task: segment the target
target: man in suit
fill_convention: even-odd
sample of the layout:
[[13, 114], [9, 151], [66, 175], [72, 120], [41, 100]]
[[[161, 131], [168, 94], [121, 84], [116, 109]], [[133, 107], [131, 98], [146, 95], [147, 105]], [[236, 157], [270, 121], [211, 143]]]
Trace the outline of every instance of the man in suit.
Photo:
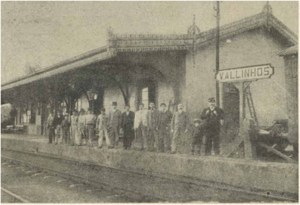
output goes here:
[[147, 137], [148, 151], [154, 151], [154, 142], [156, 145], [156, 149], [158, 146], [158, 131], [159, 115], [159, 111], [155, 109], [155, 105], [154, 102], [150, 102], [150, 108], [147, 114], [147, 123], [148, 135]]
[[160, 108], [161, 106], [161, 110], [159, 114], [158, 133], [159, 131], [158, 138], [158, 151], [161, 152], [167, 151], [167, 152], [171, 151], [170, 136], [170, 127], [172, 118], [172, 114], [167, 108], [165, 103], [161, 103]]
[[122, 114], [120, 110], [118, 109], [117, 108], [117, 102], [113, 102], [112, 105], [112, 110], [109, 115], [109, 128], [110, 130], [109, 135], [111, 143], [111, 146], [107, 147], [110, 148], [117, 148], [119, 140], [119, 131], [121, 127], [122, 118]]
[[131, 111], [130, 110], [130, 106], [128, 105], [125, 106], [125, 111], [122, 115], [122, 123], [121, 123], [124, 135], [123, 136], [123, 143], [124, 149], [130, 149], [131, 147], [132, 142], [134, 138], [134, 123], [135, 113]]
[[171, 154], [175, 154], [176, 152], [177, 139], [183, 136], [183, 133], [187, 133], [188, 131], [189, 119], [186, 112], [183, 111], [183, 106], [184, 105], [180, 104], [178, 106], [178, 112], [176, 112], [173, 116], [171, 124], [171, 133], [173, 133], [172, 142], [172, 146], [171, 144], [172, 149]]
[[221, 127], [224, 123], [224, 112], [221, 108], [217, 107], [216, 108], [215, 99], [213, 98], [209, 98], [208, 101], [209, 107], [204, 109], [201, 115], [201, 118], [206, 120], [205, 133], [205, 151], [206, 155], [210, 155], [211, 153], [212, 147], [215, 155], [219, 155], [220, 151], [220, 131]]
[[140, 140], [141, 144], [141, 151], [144, 150], [145, 144], [146, 146], [147, 128], [147, 112], [148, 111], [144, 110], [144, 105], [142, 102], [139, 106], [139, 110], [135, 113], [134, 125], [134, 129], [136, 134], [136, 139], [137, 137], [139, 142]]
[[73, 110], [73, 115], [71, 117], [71, 132], [70, 139], [71, 145], [74, 145], [75, 144], [75, 140], [77, 136], [75, 135], [77, 135], [78, 125], [78, 114], [77, 110]]
[[81, 146], [82, 144], [82, 140], [86, 138], [85, 134], [86, 118], [85, 111], [86, 110], [82, 109], [80, 110], [80, 114], [78, 118], [78, 130], [77, 139], [74, 141], [76, 141], [76, 145]]
[[93, 113], [92, 109], [90, 107], [88, 113], [85, 117], [86, 121], [86, 126], [88, 134], [89, 145], [87, 145], [91, 147], [93, 146], [92, 143], [95, 133], [96, 116]]
[[53, 144], [55, 140], [55, 128], [53, 112], [51, 111], [49, 114], [49, 116], [47, 120], [47, 124], [49, 139], [49, 143], [51, 144], [53, 140]]
[[108, 116], [105, 112], [105, 108], [103, 108], [101, 109], [101, 113], [98, 117], [97, 120], [96, 129], [97, 129], [99, 134], [98, 143], [98, 148], [100, 149], [102, 148], [103, 140], [103, 135], [105, 136], [106, 144], [108, 147], [111, 146], [111, 145], [108, 133]]
[[61, 125], [62, 129], [62, 143], [66, 145], [69, 145], [70, 143], [70, 128], [71, 124], [70, 122], [68, 113], [66, 113], [62, 116], [64, 116], [64, 120], [63, 118]]

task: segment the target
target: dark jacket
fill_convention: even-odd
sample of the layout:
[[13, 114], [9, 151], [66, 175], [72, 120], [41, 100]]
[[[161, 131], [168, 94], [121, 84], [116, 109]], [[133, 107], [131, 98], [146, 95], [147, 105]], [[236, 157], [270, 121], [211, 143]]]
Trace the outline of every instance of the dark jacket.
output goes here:
[[109, 125], [110, 127], [119, 129], [121, 125], [122, 117], [122, 112], [120, 110], [116, 109], [115, 111], [111, 111], [109, 114]]
[[204, 137], [205, 126], [203, 122], [199, 127], [192, 126], [192, 132], [191, 134], [193, 139], [202, 139], [203, 135]]
[[182, 113], [176, 112], [173, 116], [171, 124], [171, 129], [178, 130], [186, 131], [184, 130], [188, 129], [189, 124], [189, 120], [188, 116], [186, 112], [182, 111]]
[[63, 118], [61, 115], [60, 117], [56, 116], [55, 115], [53, 124], [56, 128], [59, 124], [60, 126], [63, 120]]
[[155, 109], [151, 110], [152, 109], [148, 110], [147, 115], [147, 123], [148, 123], [147, 125], [148, 129], [157, 129], [159, 124], [158, 125], [159, 121], [159, 111]]
[[121, 125], [124, 130], [127, 129], [133, 129], [134, 123], [135, 113], [131, 111], [130, 110], [128, 116], [125, 111], [122, 115], [122, 121]]
[[224, 118], [224, 112], [221, 108], [217, 107], [215, 107], [215, 109], [213, 111], [209, 108], [205, 108], [202, 113], [201, 115], [201, 119], [205, 119], [206, 121], [206, 126], [205, 126], [207, 131], [214, 131], [219, 132], [220, 130], [220, 120], [223, 120]]
[[167, 112], [164, 112], [160, 111], [159, 116], [159, 129], [165, 129], [166, 127], [170, 127], [173, 114], [168, 110], [165, 111]]
[[71, 124], [69, 120], [67, 119], [63, 119], [61, 124], [63, 129], [64, 127], [65, 129], [70, 127]]

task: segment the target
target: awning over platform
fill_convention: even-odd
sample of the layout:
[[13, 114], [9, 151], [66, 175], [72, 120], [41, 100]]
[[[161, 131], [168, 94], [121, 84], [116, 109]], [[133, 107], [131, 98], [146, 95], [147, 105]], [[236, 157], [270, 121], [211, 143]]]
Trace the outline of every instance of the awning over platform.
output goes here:
[[31, 75], [23, 77], [7, 83], [1, 86], [1, 91], [3, 91], [16, 87], [30, 83], [36, 81], [56, 75], [67, 72], [74, 69], [89, 65], [90, 64], [108, 59], [112, 57], [113, 55], [109, 52], [108, 51], [106, 47], [102, 47], [102, 48], [97, 49], [65, 61], [59, 63], [42, 70], [35, 73]]

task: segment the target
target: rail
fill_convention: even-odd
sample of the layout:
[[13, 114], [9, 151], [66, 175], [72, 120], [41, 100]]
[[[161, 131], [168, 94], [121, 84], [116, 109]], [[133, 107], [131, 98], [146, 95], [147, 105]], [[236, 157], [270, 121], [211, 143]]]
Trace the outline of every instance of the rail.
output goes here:
[[1, 187], [1, 191], [5, 192], [7, 194], [15, 199], [16, 199], [21, 202], [24, 203], [31, 203], [31, 202], [14, 193], [5, 188]]

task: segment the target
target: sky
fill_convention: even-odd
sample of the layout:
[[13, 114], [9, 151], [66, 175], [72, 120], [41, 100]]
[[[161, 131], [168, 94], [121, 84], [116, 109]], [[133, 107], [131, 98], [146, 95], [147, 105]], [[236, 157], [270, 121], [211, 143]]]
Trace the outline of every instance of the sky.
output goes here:
[[[17, 1], [5, 2], [1, 1], [1, 84], [22, 76], [26, 75], [25, 69], [29, 64], [41, 68], [41, 69], [72, 57], [102, 46], [106, 45], [107, 35], [107, 28], [111, 26], [114, 30], [114, 33], [127, 34], [145, 34], [149, 33], [158, 34], [186, 34], [188, 28], [193, 22], [193, 15], [196, 14], [196, 25], [203, 31], [213, 28], [216, 24], [214, 5], [217, 3], [211, 1], [207, 2], [203, 1], [181, 2], [103, 2], [99, 1], [89, 2], [23, 2]], [[266, 2], [262, 1], [257, 2], [251, 1], [236, 2], [222, 1], [220, 5], [221, 25], [223, 25], [261, 12]], [[272, 1], [270, 4], [273, 10], [273, 15], [281, 21], [294, 32], [298, 34], [299, 17], [298, 10], [299, 9], [298, 2], [278, 1]]]

